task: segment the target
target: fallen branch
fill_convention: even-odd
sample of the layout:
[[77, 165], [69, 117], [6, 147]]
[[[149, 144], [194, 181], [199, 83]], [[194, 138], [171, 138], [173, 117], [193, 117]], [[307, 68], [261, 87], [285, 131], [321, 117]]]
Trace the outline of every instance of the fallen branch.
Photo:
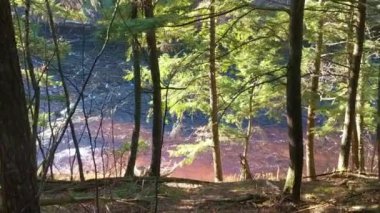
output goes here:
[[[64, 205], [78, 203], [95, 202], [96, 197], [95, 196], [81, 197], [75, 198], [77, 197], [67, 196], [69, 197], [50, 198], [40, 199], [40, 206], [45, 206], [60, 205]], [[135, 202], [133, 203], [140, 202], [149, 203], [152, 201], [145, 199], [135, 199], [137, 198], [131, 199], [122, 199], [102, 197], [99, 197], [99, 200], [101, 200], [105, 202], [117, 202], [128, 203]]]
[[226, 198], [207, 199], [204, 199], [205, 202], [232, 202], [237, 203], [249, 201], [252, 201], [256, 203], [262, 203], [269, 199], [268, 197], [258, 194], [247, 194], [245, 195], [240, 197]]
[[334, 172], [336, 171], [332, 172], [324, 173], [313, 176], [304, 176], [301, 178], [305, 179], [313, 177], [318, 177], [331, 175], [337, 172]]
[[325, 208], [331, 206], [332, 206], [332, 205], [328, 203], [323, 203], [325, 204], [321, 204], [315, 205], [305, 208], [300, 209], [294, 212], [295, 213], [306, 212], [310, 212], [312, 210], [318, 211], [318, 210], [322, 212], [324, 209]]
[[[334, 172], [330, 172], [316, 175], [313, 177], [319, 177], [332, 175], [330, 176], [335, 178], [340, 177], [345, 177], [343, 178], [353, 177], [369, 179], [376, 179], [377, 177], [377, 175], [376, 174], [368, 173], [357, 173], [349, 171], [332, 171]], [[304, 176], [303, 179], [309, 178], [313, 176]]]
[[[67, 191], [68, 189], [76, 191], [80, 191], [92, 189], [96, 187], [96, 181], [98, 186], [102, 187], [110, 185], [115, 185], [123, 183], [128, 183], [133, 182], [137, 184], [141, 184], [144, 182], [149, 182], [154, 183], [155, 179], [154, 177], [134, 177], [130, 178], [118, 177], [114, 177], [112, 178], [106, 178], [97, 180], [93, 179], [87, 180], [83, 182], [75, 181], [47, 181], [45, 185], [46, 185], [46, 190], [43, 191], [46, 193], [55, 193], [63, 191]], [[162, 177], [157, 181], [160, 183], [176, 183], [199, 184], [218, 184], [212, 182], [204, 181], [189, 179], [182, 178], [166, 177]]]

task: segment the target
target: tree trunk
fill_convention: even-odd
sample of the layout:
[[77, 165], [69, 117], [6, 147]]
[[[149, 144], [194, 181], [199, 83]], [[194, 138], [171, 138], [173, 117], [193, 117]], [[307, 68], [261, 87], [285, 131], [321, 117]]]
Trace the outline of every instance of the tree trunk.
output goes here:
[[[61, 79], [63, 89], [65, 98], [66, 110], [68, 114], [70, 111], [70, 99], [68, 89], [66, 83], [65, 77], [63, 73], [60, 56], [60, 52], [59, 48], [58, 39], [54, 23], [52, 11], [50, 5], [49, 0], [45, 0], [45, 4], [47, 9], [49, 21], [49, 25], [51, 30], [52, 37], [55, 48], [55, 54], [57, 59], [58, 71], [59, 75]], [[70, 130], [72, 137], [73, 143], [76, 151], [76, 155], [78, 163], [78, 168], [80, 179], [81, 181], [85, 181], [83, 169], [83, 165], [82, 161], [79, 147], [79, 143], [77, 139], [74, 124], [71, 118], [70, 117], [69, 124]]]
[[36, 145], [32, 138], [31, 132], [28, 119], [24, 90], [17, 52], [14, 32], [10, 7], [10, 2], [7, 0], [0, 0], [0, 51], [2, 51], [0, 55], [0, 91], [2, 91], [0, 98], [0, 161], [1, 197], [3, 206], [2, 211], [6, 213], [21, 212], [39, 212], [39, 199], [37, 195], [36, 162]]
[[361, 74], [357, 97], [356, 110], [356, 115], [354, 127], [354, 137], [352, 143], [352, 161], [354, 165], [354, 169], [359, 171], [360, 172], [364, 172], [365, 170], [364, 145], [364, 136], [363, 132], [364, 124], [364, 119], [362, 109], [363, 105], [364, 107], [363, 90], [363, 82], [365, 82], [364, 78], [363, 73]]
[[357, 88], [358, 86], [358, 81], [360, 72], [361, 60], [363, 50], [364, 36], [365, 31], [366, 9], [366, 0], [359, 0], [358, 7], [357, 23], [356, 34], [356, 40], [354, 45], [354, 49], [352, 57], [352, 62], [349, 80], [348, 91], [348, 101], [346, 111], [344, 127], [340, 148], [339, 158], [338, 165], [338, 170], [344, 171], [348, 169], [350, 150], [352, 135], [352, 131], [355, 117]]
[[359, 168], [358, 168], [360, 173], [366, 172], [365, 171], [365, 157], [364, 140], [364, 136], [363, 132], [364, 126], [364, 118], [362, 114], [358, 115], [356, 123], [357, 125], [357, 129], [359, 129], [358, 134], [358, 152]]
[[358, 131], [357, 120], [355, 120], [353, 126], [353, 131], [352, 133], [353, 135], [351, 147], [351, 156], [352, 166], [351, 166], [353, 170], [355, 170], [359, 169], [359, 165], [358, 148]]
[[[162, 145], [162, 109], [161, 102], [162, 104], [161, 96], [160, 73], [158, 59], [158, 52], [156, 44], [156, 38], [155, 29], [151, 29], [146, 32], [146, 38], [148, 47], [149, 57], [149, 63], [151, 74], [153, 86], [153, 116], [152, 139], [152, 155], [150, 169], [150, 175], [158, 177], [160, 176], [161, 155]], [[144, 5], [145, 15], [147, 19], [153, 18], [154, 16], [152, 0], [146, 0]]]
[[[318, 23], [318, 36], [316, 44], [316, 53], [314, 65], [314, 72], [312, 73], [311, 86], [310, 91], [311, 89], [311, 96], [309, 102], [308, 110], [307, 127], [307, 132], [306, 155], [306, 173], [310, 180], [315, 180], [316, 176], [314, 158], [314, 141], [315, 135], [314, 131], [315, 125], [315, 113], [319, 99], [318, 91], [319, 87], [319, 77], [321, 70], [321, 59], [323, 40], [323, 27], [324, 21], [322, 17], [321, 17]], [[323, 6], [323, 0], [319, 1], [320, 6]]]
[[[348, 75], [349, 78], [351, 75], [353, 56], [353, 49], [354, 25], [354, 19], [355, 9], [353, 4], [351, 0], [348, 2], [349, 6], [349, 13], [346, 14], [347, 26], [348, 29], [347, 32], [346, 49], [347, 59], [348, 71], [347, 69]], [[346, 105], [345, 111], [344, 124], [343, 128], [343, 132], [345, 131], [344, 129], [347, 128], [347, 124], [349, 119], [348, 108]], [[352, 134], [357, 134], [356, 130], [353, 127], [353, 131]], [[357, 136], [353, 135], [351, 136], [354, 138]], [[348, 85], [349, 83], [349, 79], [347, 83]], [[357, 141], [353, 141], [354, 144]], [[355, 161], [353, 161], [353, 164], [355, 164]]]
[[[132, 40], [132, 55], [133, 61], [134, 83], [134, 99], [135, 103], [134, 116], [134, 127], [132, 135], [131, 146], [130, 154], [126, 171], [125, 176], [134, 176], [134, 171], [137, 155], [140, 130], [141, 110], [141, 83], [140, 60], [140, 49], [138, 40], [138, 36], [134, 33]], [[132, 13], [131, 18], [136, 20], [138, 12], [138, 4], [137, 0], [135, 0], [132, 5]]]
[[291, 3], [290, 27], [289, 44], [290, 42], [289, 59], [287, 73], [287, 93], [286, 97], [287, 103], [287, 117], [289, 141], [290, 165], [284, 189], [284, 193], [291, 193], [294, 201], [300, 201], [300, 193], [302, 177], [303, 161], [303, 141], [302, 122], [301, 99], [301, 69], [302, 51], [303, 29], [304, 6], [305, 0], [293, 0]]
[[216, 31], [215, 33], [216, 28], [215, 17], [214, 18], [215, 10], [215, 5], [214, 7], [215, 0], [211, 0], [210, 13], [210, 30], [209, 28], [210, 38], [209, 68], [210, 88], [210, 103], [211, 125], [213, 145], [213, 161], [214, 169], [215, 181], [220, 182], [218, 181], [223, 181], [223, 177], [221, 157], [220, 148], [219, 132], [218, 117], [218, 99], [216, 77]]
[[34, 103], [33, 110], [31, 110], [32, 114], [32, 139], [33, 141], [37, 141], [38, 134], [37, 132], [39, 115], [40, 101], [40, 90], [39, 83], [35, 74], [32, 59], [30, 47], [30, 14], [31, 0], [26, 0], [25, 3], [25, 53], [28, 70], [31, 80], [32, 86], [34, 91], [33, 95]]
[[240, 181], [241, 180], [248, 180], [253, 179], [253, 177], [251, 173], [250, 168], [248, 161], [248, 158], [249, 144], [253, 131], [253, 114], [252, 116], [253, 110], [253, 88], [250, 92], [249, 103], [249, 117], [248, 124], [245, 137], [245, 141], [244, 146], [243, 155], [240, 155], [241, 173]]
[[377, 120], [376, 134], [377, 150], [378, 168], [378, 178], [380, 181], [380, 68], [379, 66], [378, 75], [378, 86], [377, 107]]
[[364, 136], [363, 132], [364, 126], [364, 118], [363, 114], [362, 109], [364, 105], [364, 82], [366, 81], [364, 77], [364, 73], [361, 74], [361, 75], [359, 87], [359, 91], [357, 95], [357, 104], [356, 106], [357, 110], [355, 124], [356, 124], [356, 128], [357, 136], [356, 135], [357, 143], [357, 148], [358, 164], [356, 169], [358, 169], [360, 173], [365, 171], [365, 166], [364, 145]]

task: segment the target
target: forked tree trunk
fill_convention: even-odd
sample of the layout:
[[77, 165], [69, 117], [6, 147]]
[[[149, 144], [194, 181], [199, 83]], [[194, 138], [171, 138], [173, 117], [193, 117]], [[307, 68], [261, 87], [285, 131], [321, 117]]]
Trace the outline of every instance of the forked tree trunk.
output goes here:
[[[316, 52], [314, 66], [314, 70], [312, 74], [311, 85], [310, 91], [311, 95], [309, 102], [308, 110], [307, 127], [307, 132], [306, 155], [306, 173], [310, 180], [315, 180], [316, 176], [314, 158], [314, 141], [315, 135], [314, 131], [315, 125], [315, 117], [316, 117], [315, 113], [319, 99], [318, 91], [319, 89], [319, 76], [321, 72], [321, 60], [323, 40], [323, 27], [324, 21], [322, 17], [321, 17], [318, 23], [318, 35], [316, 45]], [[323, 6], [323, 0], [319, 1], [320, 6]]]
[[20, 212], [40, 212], [39, 205], [39, 199], [37, 195], [36, 160], [36, 144], [32, 139], [29, 123], [25, 97], [16, 44], [9, 1], [7, 0], [0, 0], [0, 76], [0, 89], [1, 93], [0, 98], [0, 173], [2, 207], [1, 212], [9, 213]]
[[305, 2], [304, 0], [291, 0], [289, 43], [290, 43], [289, 58], [287, 73], [287, 88], [286, 93], [287, 117], [289, 141], [290, 164], [287, 177], [284, 188], [284, 193], [291, 193], [294, 201], [300, 201], [300, 193], [302, 176], [303, 162], [303, 140], [302, 123], [301, 100], [301, 67], [302, 51], [303, 29], [304, 6]]
[[218, 99], [216, 77], [216, 56], [215, 58], [216, 52], [216, 34], [215, 30], [216, 27], [214, 13], [215, 15], [215, 5], [214, 7], [215, 0], [211, 0], [210, 11], [210, 27], [209, 31], [210, 39], [209, 67], [210, 89], [210, 103], [211, 125], [213, 145], [213, 155], [214, 175], [215, 181], [223, 181], [223, 177], [221, 157], [220, 148], [219, 131], [218, 116]]
[[338, 166], [338, 170], [343, 171], [348, 169], [350, 150], [352, 135], [352, 131], [355, 117], [357, 88], [360, 71], [363, 48], [365, 28], [366, 12], [366, 0], [359, 0], [357, 7], [358, 8], [357, 21], [356, 35], [353, 54], [352, 58], [352, 62], [349, 80], [348, 93], [348, 101], [346, 111], [344, 127], [340, 148]]
[[[148, 47], [149, 57], [149, 64], [153, 86], [153, 116], [152, 139], [152, 155], [150, 169], [150, 175], [158, 177], [160, 176], [161, 155], [162, 147], [162, 107], [160, 77], [160, 73], [158, 59], [158, 52], [156, 44], [156, 36], [155, 29], [151, 29], [146, 32], [146, 38]], [[145, 18], [149, 19], [154, 17], [154, 10], [152, 0], [146, 0], [144, 3]]]
[[[141, 110], [141, 83], [140, 60], [140, 49], [138, 40], [138, 36], [134, 33], [132, 40], [132, 57], [133, 61], [134, 83], [134, 99], [135, 103], [134, 116], [134, 127], [132, 135], [131, 146], [130, 154], [126, 171], [125, 176], [134, 176], [134, 171], [137, 155], [140, 130]], [[136, 19], [138, 14], [138, 1], [134, 0], [132, 4], [132, 10], [131, 19]]]

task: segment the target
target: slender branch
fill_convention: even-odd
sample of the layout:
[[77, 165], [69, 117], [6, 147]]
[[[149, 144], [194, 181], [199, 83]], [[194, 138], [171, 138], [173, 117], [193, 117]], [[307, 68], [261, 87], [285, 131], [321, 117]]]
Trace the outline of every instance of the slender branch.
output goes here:
[[[74, 103], [73, 107], [71, 109], [67, 114], [67, 117], [63, 125], [62, 130], [59, 134], [57, 132], [57, 137], [58, 139], [54, 142], [52, 146], [52, 150], [49, 154], [45, 163], [49, 165], [53, 162], [55, 152], [62, 139], [67, 128], [70, 120], [74, 114], [77, 107], [92, 76], [95, 67], [98, 61], [102, 55], [109, 41], [110, 37], [110, 31], [113, 23], [119, 6], [120, 0], [118, 0], [116, 4], [113, 12], [112, 17], [107, 29], [105, 40], [103, 44], [101, 49], [95, 58], [93, 63], [80, 91], [79, 95]], [[42, 178], [42, 182], [40, 186], [39, 195], [42, 193], [46, 179], [47, 168], [44, 172], [43, 170]]]

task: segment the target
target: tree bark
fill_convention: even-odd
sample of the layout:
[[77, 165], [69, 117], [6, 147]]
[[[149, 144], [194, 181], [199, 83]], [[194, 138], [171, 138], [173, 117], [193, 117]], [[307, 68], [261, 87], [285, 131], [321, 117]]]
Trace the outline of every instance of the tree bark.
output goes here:
[[[158, 52], [156, 44], [156, 29], [151, 29], [146, 32], [146, 38], [148, 47], [149, 57], [149, 63], [151, 75], [153, 86], [153, 116], [152, 139], [152, 155], [150, 169], [150, 175], [158, 177], [160, 176], [161, 155], [162, 147], [162, 107], [160, 78], [160, 74], [158, 58]], [[146, 0], [144, 5], [145, 17], [149, 19], [154, 17], [154, 10], [152, 0]]]
[[214, 18], [215, 10], [215, 5], [214, 7], [215, 0], [211, 0], [210, 11], [210, 27], [209, 32], [210, 38], [209, 67], [210, 89], [210, 103], [211, 125], [213, 145], [213, 161], [214, 169], [215, 181], [220, 182], [218, 181], [223, 181], [223, 177], [221, 156], [220, 149], [219, 131], [218, 116], [218, 96], [217, 92], [216, 71], [216, 31], [215, 33], [216, 28], [215, 17]]
[[[314, 131], [315, 125], [315, 113], [319, 99], [318, 91], [319, 89], [319, 77], [321, 70], [321, 60], [323, 40], [323, 27], [324, 21], [322, 17], [321, 17], [318, 23], [318, 35], [316, 45], [316, 53], [314, 65], [314, 70], [312, 74], [311, 84], [310, 93], [311, 91], [311, 96], [309, 101], [307, 123], [307, 132], [306, 155], [306, 172], [308, 177], [310, 177], [309, 180], [315, 180], [316, 176], [314, 158], [314, 141], [315, 135]], [[323, 0], [319, 1], [320, 6], [323, 6]]]
[[303, 159], [303, 141], [302, 122], [301, 99], [301, 69], [302, 51], [303, 29], [304, 6], [305, 2], [304, 0], [291, 0], [290, 22], [289, 31], [290, 29], [289, 41], [290, 45], [288, 66], [287, 71], [287, 93], [286, 97], [287, 107], [287, 117], [289, 141], [290, 165], [284, 189], [284, 193], [291, 193], [294, 201], [300, 201], [300, 193], [302, 177]]
[[28, 119], [24, 90], [17, 52], [14, 32], [10, 7], [10, 2], [7, 0], [0, 0], [0, 51], [3, 51], [0, 55], [0, 90], [2, 93], [0, 96], [0, 177], [2, 185], [1, 192], [2, 203], [3, 205], [2, 211], [6, 213], [21, 212], [39, 212], [39, 200], [37, 194], [36, 163], [36, 145], [32, 138], [31, 132]]
[[358, 137], [361, 137], [359, 136], [358, 135], [358, 131], [357, 120], [355, 120], [353, 126], [353, 131], [352, 133], [353, 135], [351, 147], [351, 155], [352, 169], [355, 170], [359, 169], [359, 165], [358, 148]]
[[[140, 49], [138, 40], [138, 36], [134, 33], [132, 40], [132, 55], [133, 61], [134, 83], [134, 99], [135, 103], [134, 116], [134, 127], [132, 135], [131, 143], [131, 147], [130, 154], [126, 171], [125, 176], [134, 176], [134, 171], [137, 155], [140, 130], [141, 110], [141, 82], [140, 59]], [[138, 1], [134, 0], [132, 4], [132, 12], [131, 19], [136, 19], [138, 14]]]
[[344, 127], [340, 148], [338, 164], [338, 170], [344, 171], [348, 169], [350, 150], [351, 143], [352, 137], [352, 131], [355, 117], [357, 88], [360, 71], [361, 61], [363, 49], [364, 37], [365, 30], [366, 10], [366, 0], [360, 0], [357, 6], [358, 10], [357, 18], [356, 39], [354, 46], [354, 49], [352, 57], [352, 62], [349, 80], [348, 91], [348, 99], [346, 111]]
[[359, 171], [360, 172], [364, 172], [365, 170], [365, 166], [364, 145], [364, 136], [363, 132], [364, 126], [364, 119], [362, 109], [363, 105], [364, 107], [363, 91], [364, 87], [363, 82], [365, 82], [364, 78], [363, 73], [362, 73], [359, 79], [360, 80], [357, 97], [356, 110], [356, 115], [354, 127], [354, 137], [352, 143], [352, 160], [354, 167], [354, 169]]

